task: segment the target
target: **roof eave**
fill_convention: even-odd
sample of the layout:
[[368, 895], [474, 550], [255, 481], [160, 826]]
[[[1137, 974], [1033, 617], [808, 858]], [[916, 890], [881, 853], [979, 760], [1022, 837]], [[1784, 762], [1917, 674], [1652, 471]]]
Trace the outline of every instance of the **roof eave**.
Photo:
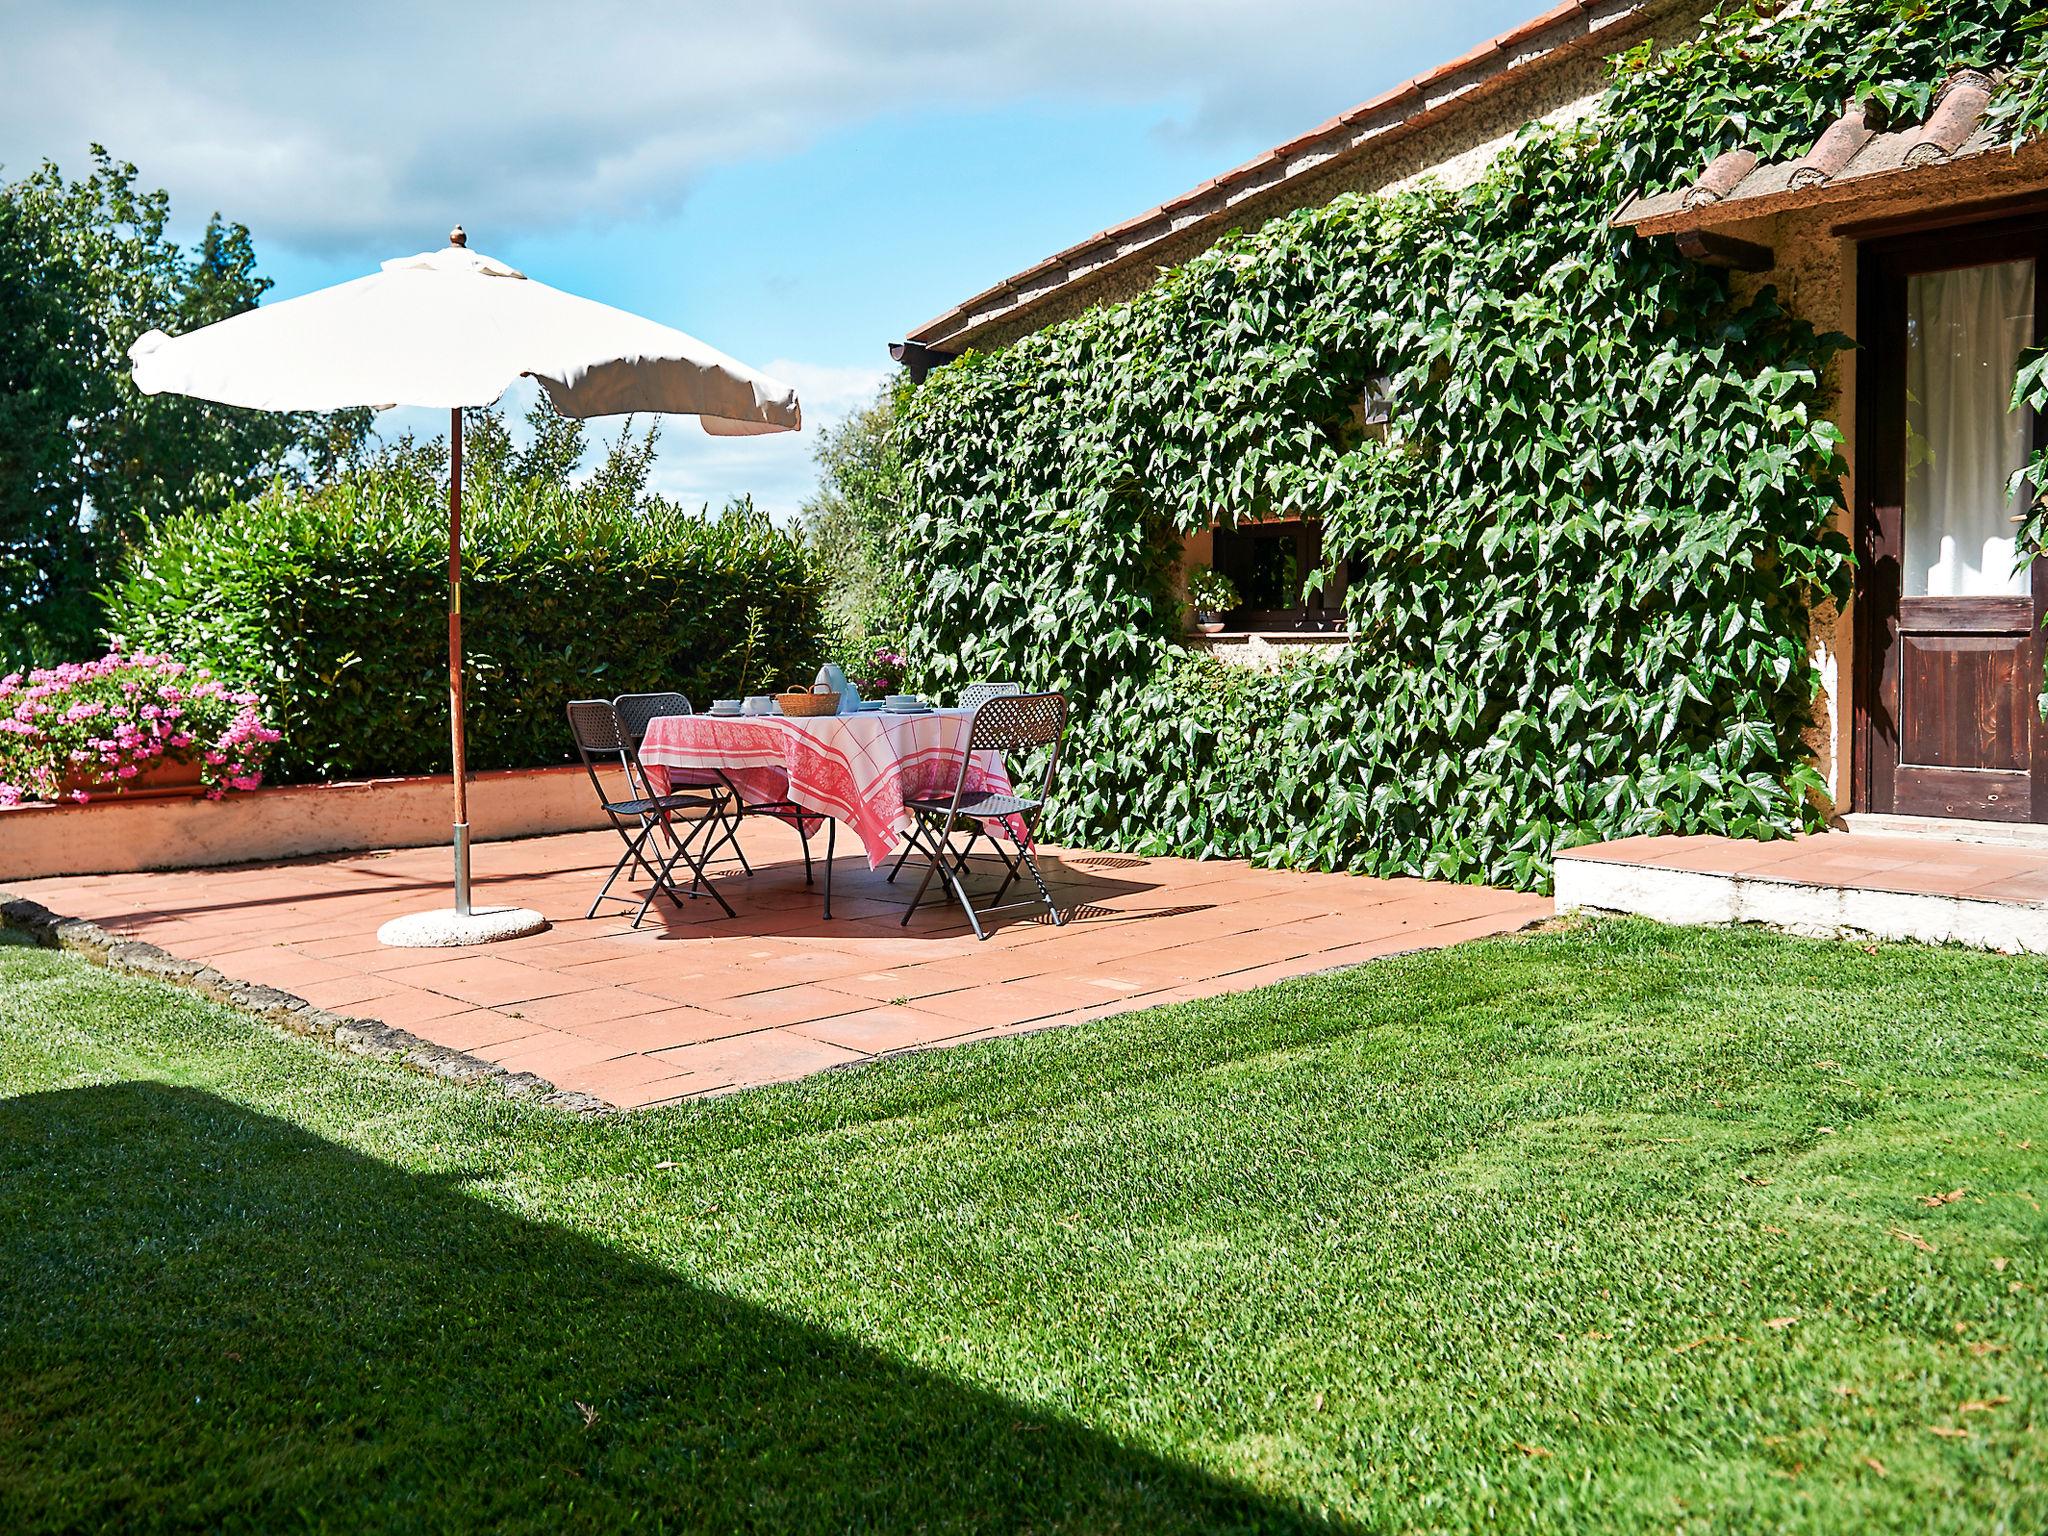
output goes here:
[[1565, 0], [1559, 5], [1447, 63], [1407, 81], [1181, 195], [1085, 239], [955, 305], [907, 333], [908, 340], [958, 351], [972, 344], [976, 331], [1032, 312], [1076, 281], [1112, 274], [1136, 264], [1151, 247], [1192, 228], [1224, 225], [1237, 206], [1291, 181], [1310, 179], [1437, 122], [1501, 89], [1577, 55], [1621, 24], [1639, 22], [1681, 5], [1683, 0]]

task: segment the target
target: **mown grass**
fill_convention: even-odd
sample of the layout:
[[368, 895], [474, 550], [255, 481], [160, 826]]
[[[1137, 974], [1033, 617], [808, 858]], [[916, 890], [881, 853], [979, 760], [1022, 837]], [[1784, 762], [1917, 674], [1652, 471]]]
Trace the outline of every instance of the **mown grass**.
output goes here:
[[0, 951], [0, 1528], [958, 1530], [2013, 1531], [2048, 1529], [2048, 1177], [2048, 964], [1907, 946], [1864, 947], [1613, 922], [1419, 956], [1243, 996], [914, 1058], [680, 1110], [581, 1122], [279, 1036], [225, 1009], [40, 950]]

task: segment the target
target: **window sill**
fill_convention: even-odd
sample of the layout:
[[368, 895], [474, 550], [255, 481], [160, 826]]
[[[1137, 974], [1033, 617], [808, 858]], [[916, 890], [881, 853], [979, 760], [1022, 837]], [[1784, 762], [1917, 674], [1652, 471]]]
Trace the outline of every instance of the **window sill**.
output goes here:
[[1330, 645], [1347, 643], [1357, 637], [1351, 631], [1250, 630], [1246, 631], [1227, 631], [1211, 634], [1190, 632], [1182, 637], [1188, 643], [1197, 645], [1244, 644], [1255, 641], [1273, 645]]

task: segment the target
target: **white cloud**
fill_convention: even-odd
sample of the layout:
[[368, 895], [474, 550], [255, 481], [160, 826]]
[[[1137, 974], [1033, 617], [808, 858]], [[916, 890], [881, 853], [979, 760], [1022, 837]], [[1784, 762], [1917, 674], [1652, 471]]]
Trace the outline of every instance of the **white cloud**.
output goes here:
[[546, 230], [672, 213], [708, 168], [798, 149], [832, 130], [885, 111], [1047, 99], [1159, 103], [1176, 133], [1286, 135], [1393, 78], [1434, 62], [1519, 15], [1517, 0], [1460, 0], [1434, 8], [1340, 0], [1032, 0], [963, 4], [916, 0], [651, 7], [642, 3], [441, 5], [376, 0], [347, 6], [165, 5], [156, 0], [0, 0], [0, 162], [17, 170], [47, 154], [71, 163], [90, 139], [138, 161], [181, 209], [218, 207], [301, 249], [339, 255], [380, 254], [438, 234], [455, 210], [474, 227]]
[[745, 438], [720, 438], [707, 435], [693, 422], [681, 419], [665, 425], [651, 488], [686, 505], [708, 502], [714, 509], [743, 490], [779, 521], [792, 520], [817, 483], [813, 458], [821, 431], [873, 400], [888, 370], [811, 364], [786, 358], [766, 364], [763, 371], [798, 388], [805, 423], [801, 433]]

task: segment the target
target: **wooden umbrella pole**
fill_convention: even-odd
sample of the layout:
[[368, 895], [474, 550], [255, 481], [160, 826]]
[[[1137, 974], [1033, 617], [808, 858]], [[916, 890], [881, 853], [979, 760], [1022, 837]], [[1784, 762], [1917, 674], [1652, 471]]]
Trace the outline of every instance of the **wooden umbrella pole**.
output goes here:
[[466, 771], [465, 702], [461, 615], [462, 413], [459, 407], [451, 409], [449, 502], [448, 625], [449, 686], [455, 817], [453, 832], [455, 911], [465, 916], [471, 913], [471, 900]]

